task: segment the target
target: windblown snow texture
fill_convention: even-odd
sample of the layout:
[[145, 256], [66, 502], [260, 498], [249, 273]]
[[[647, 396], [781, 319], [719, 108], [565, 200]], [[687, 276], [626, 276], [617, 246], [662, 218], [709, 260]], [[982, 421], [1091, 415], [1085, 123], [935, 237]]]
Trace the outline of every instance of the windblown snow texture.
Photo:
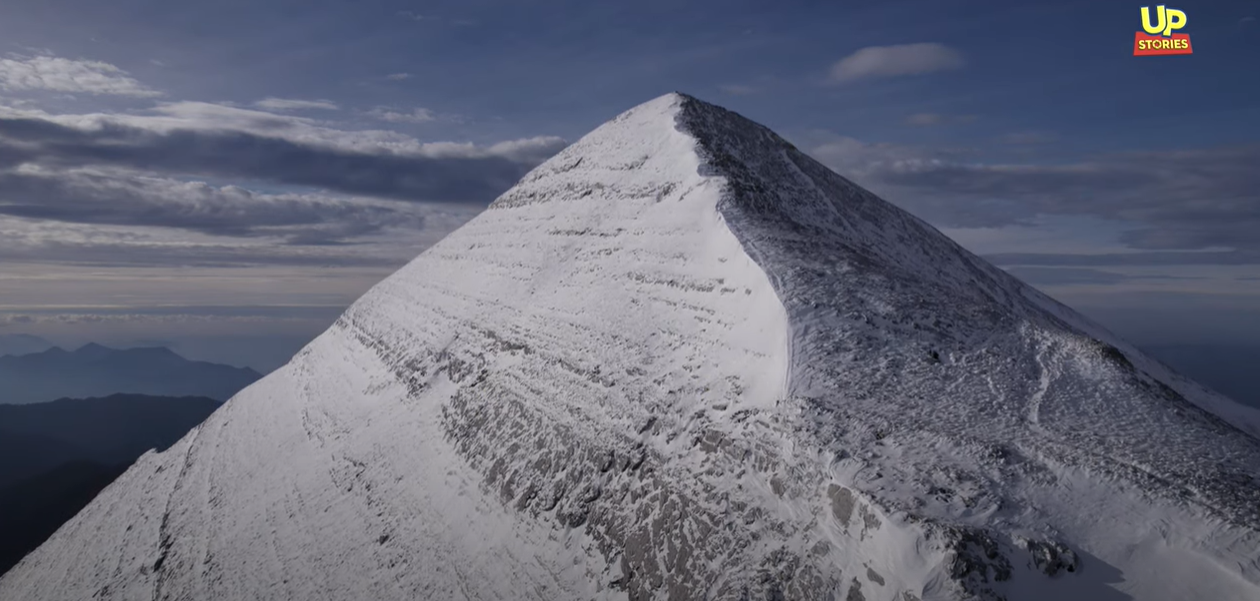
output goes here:
[[171, 450], [148, 455], [0, 582], [0, 599], [191, 599], [195, 600], [446, 599], [1257, 599], [1260, 594], [1260, 416], [1169, 372], [1087, 320], [968, 253], [929, 226], [834, 174], [760, 125], [687, 96], [671, 93], [622, 114], [533, 171], [482, 214], [370, 291], [285, 367], [245, 390]]

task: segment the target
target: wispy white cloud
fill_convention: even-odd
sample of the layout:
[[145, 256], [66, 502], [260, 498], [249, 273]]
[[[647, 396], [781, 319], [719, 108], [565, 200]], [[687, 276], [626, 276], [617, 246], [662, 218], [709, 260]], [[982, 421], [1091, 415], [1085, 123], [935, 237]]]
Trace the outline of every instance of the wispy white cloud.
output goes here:
[[757, 93], [761, 90], [754, 86], [739, 84], [728, 84], [719, 86], [719, 90], [728, 95], [743, 96], [752, 95]]
[[488, 147], [487, 151], [494, 156], [502, 156], [519, 162], [528, 163], [540, 162], [552, 156], [564, 148], [568, 144], [563, 138], [555, 136], [538, 136], [528, 138], [499, 142]]
[[416, 22], [437, 23], [445, 23], [456, 26], [472, 26], [478, 23], [474, 20], [463, 18], [455, 18], [438, 16], [431, 14], [423, 14], [410, 10], [404, 10], [396, 13], [397, 16], [405, 20]]
[[437, 117], [431, 110], [419, 107], [406, 111], [397, 110], [386, 107], [377, 107], [366, 112], [368, 115], [378, 120], [395, 123], [420, 123], [434, 121]]
[[29, 56], [19, 55], [11, 55], [0, 60], [0, 89], [11, 91], [43, 91], [138, 97], [151, 97], [162, 96], [161, 92], [151, 89], [129, 76], [127, 72], [111, 64], [97, 61], [74, 60], [48, 55]]
[[1058, 140], [1058, 136], [1052, 132], [1030, 131], [1023, 131], [1019, 132], [1013, 132], [1002, 135], [997, 138], [997, 142], [1010, 145], [1033, 145], [1050, 143]]
[[335, 102], [328, 100], [314, 100], [286, 99], [271, 97], [253, 103], [257, 107], [272, 110], [306, 110], [310, 109], [321, 110], [337, 110], [340, 108]]
[[872, 78], [881, 78], [923, 74], [958, 69], [964, 66], [966, 62], [962, 54], [955, 50], [939, 43], [918, 43], [914, 44], [865, 47], [840, 60], [833, 65], [830, 72], [831, 81], [840, 83]]
[[400, 81], [409, 79], [413, 77], [413, 75], [409, 73], [403, 72], [393, 73], [386, 76], [386, 79], [394, 81]]
[[[282, 140], [303, 145], [353, 152], [433, 158], [482, 158], [498, 156], [497, 145], [485, 146], [461, 142], [438, 141], [428, 142], [400, 132], [382, 129], [349, 129], [311, 118], [205, 102], [183, 101], [160, 103], [152, 109], [131, 113], [54, 114], [34, 108], [0, 106], [0, 119], [30, 119], [48, 122], [92, 133], [99, 133], [121, 125], [164, 135], [182, 131], [205, 132], [235, 132]], [[538, 140], [547, 140], [546, 146], [556, 152], [565, 145], [561, 138], [536, 137], [518, 141], [505, 141], [506, 144], [534, 144]]]
[[918, 113], [907, 116], [904, 122], [908, 125], [917, 126], [932, 126], [973, 122], [978, 118], [974, 115], [950, 115], [935, 113]]

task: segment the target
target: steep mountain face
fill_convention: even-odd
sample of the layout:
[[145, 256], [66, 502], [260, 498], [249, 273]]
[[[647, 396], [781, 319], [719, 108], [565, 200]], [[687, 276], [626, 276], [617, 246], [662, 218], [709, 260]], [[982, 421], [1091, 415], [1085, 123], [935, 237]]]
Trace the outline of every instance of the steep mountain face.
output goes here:
[[145, 348], [115, 349], [95, 344], [88, 344], [74, 351], [68, 351], [55, 347], [38, 353], [0, 357], [0, 381], [5, 384], [0, 390], [0, 404], [40, 403], [68, 397], [75, 398], [103, 396], [118, 393], [128, 393], [167, 396], [205, 396], [222, 401], [262, 377], [252, 369], [188, 360], [166, 348]]
[[963, 250], [936, 230], [822, 167], [765, 128], [684, 95], [668, 95], [621, 114], [533, 171], [482, 214], [370, 291], [291, 363], [242, 392], [168, 452], [148, 455], [0, 582], [0, 599], [897, 599], [1253, 599], [1260, 594], [1260, 414], [1177, 377], [1071, 311]]

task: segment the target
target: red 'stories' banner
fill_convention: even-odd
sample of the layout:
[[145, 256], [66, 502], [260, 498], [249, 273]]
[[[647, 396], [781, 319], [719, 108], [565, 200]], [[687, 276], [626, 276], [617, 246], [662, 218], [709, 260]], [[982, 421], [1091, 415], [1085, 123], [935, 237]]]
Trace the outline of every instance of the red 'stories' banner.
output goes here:
[[1133, 56], [1142, 56], [1173, 55], [1192, 54], [1190, 39], [1188, 34], [1175, 34], [1169, 37], [1147, 35], [1136, 31]]

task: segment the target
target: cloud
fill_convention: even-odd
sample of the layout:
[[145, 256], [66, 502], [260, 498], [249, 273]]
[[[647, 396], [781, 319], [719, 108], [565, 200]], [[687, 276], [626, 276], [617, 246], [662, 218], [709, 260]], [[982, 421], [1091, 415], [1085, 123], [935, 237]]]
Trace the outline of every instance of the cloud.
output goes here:
[[902, 170], [960, 163], [972, 152], [968, 149], [931, 148], [882, 143], [870, 143], [846, 136], [841, 136], [817, 130], [806, 135], [801, 146], [809, 149], [810, 154], [840, 174], [869, 183], [876, 183], [887, 173], [895, 173]]
[[1029, 132], [1012, 132], [998, 137], [997, 141], [1004, 144], [1013, 145], [1033, 145], [1050, 143], [1059, 139], [1056, 134], [1045, 132], [1027, 131]]
[[202, 103], [179, 103], [162, 106], [154, 117], [97, 115], [36, 118], [0, 118], [0, 169], [32, 164], [54, 169], [86, 167], [144, 170], [187, 177], [252, 180], [323, 189], [346, 194], [424, 202], [488, 203], [522, 177], [529, 169], [565, 147], [564, 141], [550, 136], [505, 142], [487, 147], [453, 142], [424, 143], [395, 132], [335, 130], [309, 120]]
[[145, 115], [96, 114], [84, 115], [51, 115], [29, 111], [13, 115], [19, 117], [32, 117], [78, 128], [97, 130], [122, 125], [158, 132], [168, 133], [178, 130], [190, 130], [210, 132], [236, 131], [288, 140], [297, 143], [331, 147], [356, 152], [379, 152], [400, 154], [433, 155], [431, 146], [399, 132], [388, 130], [355, 130], [341, 129], [311, 118], [278, 114], [211, 103], [185, 101], [159, 104]]
[[483, 145], [461, 142], [424, 142], [394, 131], [341, 129], [315, 119], [210, 103], [171, 102], [140, 113], [63, 115], [0, 106], [0, 263], [60, 263], [138, 266], [191, 265], [245, 266], [254, 265], [398, 265], [465, 222], [532, 168], [565, 147], [564, 139], [542, 136]]
[[917, 126], [933, 126], [958, 123], [969, 123], [976, 120], [976, 116], [972, 115], [946, 115], [935, 113], [918, 113], [907, 116], [904, 122], [908, 125]]
[[408, 21], [433, 23], [444, 22], [456, 26], [473, 26], [477, 24], [476, 20], [435, 16], [431, 14], [422, 14], [409, 10], [404, 10], [396, 13], [397, 16]]
[[865, 47], [842, 59], [833, 65], [830, 72], [830, 79], [834, 82], [848, 82], [864, 79], [914, 75], [958, 69], [965, 65], [965, 60], [959, 52], [939, 43], [918, 43], [914, 44]]
[[396, 81], [400, 81], [409, 79], [413, 77], [413, 75], [409, 73], [403, 72], [393, 73], [386, 76], [386, 79]]
[[271, 97], [255, 102], [254, 105], [261, 108], [272, 110], [305, 110], [309, 109], [328, 110], [338, 110], [339, 106], [334, 102], [327, 100], [309, 100], [285, 99]]
[[492, 144], [487, 150], [492, 155], [505, 157], [524, 164], [535, 164], [540, 163], [553, 156], [565, 147], [567, 143], [563, 138], [552, 136], [538, 136], [534, 137], [507, 141]]
[[743, 96], [752, 95], [761, 92], [759, 88], [753, 86], [737, 84], [729, 84], [719, 86], [719, 90], [726, 94], [736, 96]]
[[1134, 153], [1101, 156], [1089, 161], [1059, 165], [922, 164], [883, 173], [878, 176], [886, 183], [923, 192], [932, 191], [941, 214], [963, 203], [986, 207], [989, 219], [1012, 224], [1032, 215], [1088, 215], [1135, 224], [1121, 239], [1131, 247], [1152, 250], [1188, 250], [1228, 247], [1260, 250], [1260, 237], [1254, 234], [1260, 226], [1259, 174], [1253, 166], [1260, 164], [1260, 146], [1247, 148], [1222, 148], [1191, 151]]
[[1260, 176], [1260, 145], [1210, 148], [1170, 152], [1113, 153], [1064, 164], [993, 164], [971, 160], [966, 150], [926, 149], [864, 142], [838, 136], [816, 138], [811, 153], [822, 162], [885, 197], [893, 199], [928, 220], [947, 227], [998, 227], [1026, 223], [1036, 216], [1089, 216], [1132, 225], [1120, 238], [1128, 247], [1145, 250], [1190, 250], [1221, 249], [1260, 250]]
[[367, 112], [368, 115], [379, 120], [395, 123], [420, 123], [433, 121], [437, 118], [431, 110], [424, 108], [416, 108], [406, 112], [395, 110], [385, 107], [377, 107]]
[[1092, 269], [1064, 267], [1014, 267], [1006, 270], [1019, 279], [1031, 284], [1057, 285], [1076, 284], [1117, 284], [1132, 278], [1122, 274]]
[[1260, 265], [1260, 252], [1250, 251], [1151, 251], [1147, 252], [1081, 254], [1046, 253], [1001, 253], [984, 255], [986, 260], [996, 265], [1048, 266], [1156, 266], [1179, 265]]
[[381, 231], [387, 227], [419, 229], [424, 225], [423, 216], [406, 203], [388, 203], [367, 199], [338, 197], [322, 194], [260, 194], [235, 185], [220, 186], [123, 172], [82, 169], [46, 170], [38, 167], [0, 172], [0, 215], [70, 223], [114, 225], [153, 226], [194, 231], [217, 236], [257, 237], [269, 236], [287, 240], [291, 244], [326, 244]]
[[96, 61], [73, 60], [47, 55], [33, 56], [11, 55], [7, 58], [0, 58], [0, 89], [11, 91], [43, 91], [138, 97], [155, 97], [163, 94], [145, 86], [114, 65]]
[[920, 113], [908, 116], [905, 121], [908, 125], [928, 126], [938, 125], [945, 122], [946, 117], [940, 114], [928, 113]]
[[157, 268], [164, 267], [239, 268], [266, 266], [297, 267], [367, 267], [395, 268], [406, 262], [406, 259], [379, 252], [349, 252], [343, 247], [305, 247], [318, 249], [323, 252], [289, 252], [290, 247], [271, 244], [259, 244], [247, 246], [224, 244], [93, 243], [58, 241], [48, 241], [39, 245], [20, 250], [0, 245], [0, 259], [8, 264], [29, 263], [91, 267]]
[[[210, 266], [237, 268], [253, 266], [399, 266], [481, 212], [479, 207], [393, 203], [354, 198], [287, 194], [273, 195], [186, 182], [160, 182], [129, 195], [110, 190], [132, 182], [110, 183], [94, 196], [56, 197], [29, 218], [8, 216], [5, 211], [0, 212], [0, 261], [14, 278], [24, 271], [39, 279], [54, 273], [39, 265], [78, 265], [135, 267]], [[19, 302], [19, 296], [10, 294], [5, 303]], [[172, 195], [162, 196], [163, 189], [176, 189]]]
[[[283, 313], [276, 315], [221, 315], [214, 312], [193, 312], [206, 310], [213, 311], [223, 309], [218, 307], [206, 307], [189, 306], [168, 308], [165, 312], [155, 311], [148, 307], [128, 307], [123, 309], [87, 307], [76, 310], [59, 309], [57, 313], [16, 314], [12, 313], [0, 314], [0, 326], [17, 325], [25, 326], [50, 324], [71, 325], [148, 322], [166, 324], [192, 323], [201, 322], [216, 323], [273, 324], [277, 322], [309, 320], [313, 317], [306, 315], [291, 315], [292, 310], [306, 310], [302, 313], [311, 313], [308, 307], [266, 307], [277, 309]], [[338, 309], [344, 312], [344, 307], [314, 307], [328, 312]], [[87, 312], [83, 310], [95, 310], [100, 312]], [[184, 312], [172, 312], [172, 308]]]
[[1021, 266], [1006, 269], [1007, 272], [1030, 284], [1051, 286], [1084, 284], [1089, 285], [1112, 285], [1137, 280], [1172, 280], [1199, 279], [1164, 275], [1143, 275], [1137, 276], [1089, 268], [1069, 267], [1045, 267]]

